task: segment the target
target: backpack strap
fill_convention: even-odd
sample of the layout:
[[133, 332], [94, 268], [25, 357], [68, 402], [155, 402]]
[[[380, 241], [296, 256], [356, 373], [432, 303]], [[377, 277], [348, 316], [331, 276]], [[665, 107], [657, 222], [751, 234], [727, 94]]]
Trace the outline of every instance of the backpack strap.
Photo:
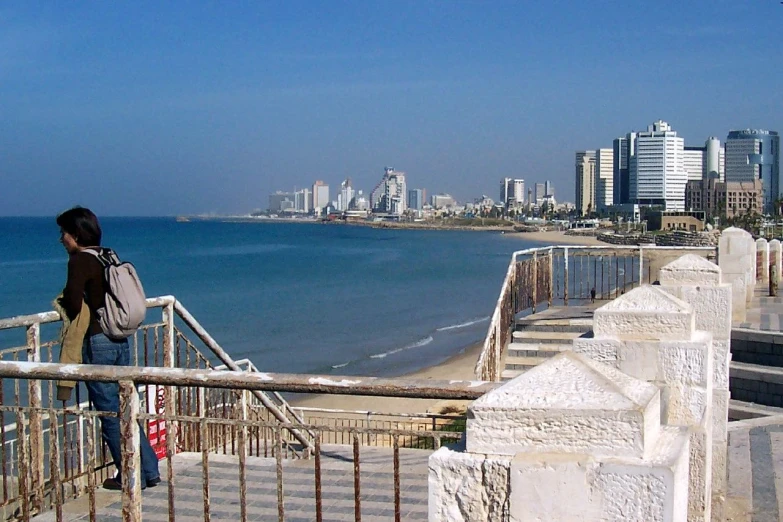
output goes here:
[[91, 248], [85, 248], [80, 251], [90, 254], [97, 258], [104, 268], [111, 265], [119, 265], [120, 263], [119, 259], [115, 252], [109, 248], [105, 248], [101, 247], [99, 252]]

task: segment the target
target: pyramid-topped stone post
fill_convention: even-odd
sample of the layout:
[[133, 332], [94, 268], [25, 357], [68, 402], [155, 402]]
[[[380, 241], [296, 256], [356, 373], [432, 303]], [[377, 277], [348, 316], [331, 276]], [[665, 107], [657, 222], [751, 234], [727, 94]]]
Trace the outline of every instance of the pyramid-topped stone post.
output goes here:
[[721, 268], [700, 256], [690, 254], [664, 266], [661, 270], [660, 287], [691, 305], [695, 311], [697, 329], [711, 332], [713, 337], [713, 386], [712, 409], [712, 444], [713, 450], [712, 473], [712, 502], [713, 520], [722, 520], [723, 504], [727, 493], [728, 435], [729, 377], [731, 325], [732, 310], [731, 285], [721, 282]]
[[733, 322], [745, 322], [747, 306], [753, 295], [755, 285], [756, 247], [751, 235], [746, 231], [732, 226], [722, 231], [719, 242], [718, 255], [718, 262], [722, 272], [722, 282], [732, 285], [732, 306]]
[[[687, 427], [690, 435], [689, 492], [688, 521], [706, 521], [711, 519], [713, 354], [712, 333], [696, 329], [696, 314], [692, 305], [666, 291], [660, 286], [645, 285], [634, 289], [594, 311], [593, 337], [575, 339], [573, 347], [574, 351], [614, 366], [629, 376], [656, 384], [662, 389], [662, 424]], [[715, 274], [702, 265], [707, 278], [715, 278]], [[684, 279], [698, 276], [681, 273], [677, 275]]]
[[760, 238], [755, 241], [756, 247], [756, 280], [757, 284], [768, 284], [769, 266], [769, 246], [767, 240], [763, 238]]
[[468, 409], [468, 422], [463, 446], [441, 448], [429, 458], [429, 521], [439, 521], [630, 520], [685, 521], [687, 516], [689, 437], [687, 429], [660, 425], [660, 388], [651, 384], [625, 375], [617, 369], [571, 352], [564, 352], [476, 400]]

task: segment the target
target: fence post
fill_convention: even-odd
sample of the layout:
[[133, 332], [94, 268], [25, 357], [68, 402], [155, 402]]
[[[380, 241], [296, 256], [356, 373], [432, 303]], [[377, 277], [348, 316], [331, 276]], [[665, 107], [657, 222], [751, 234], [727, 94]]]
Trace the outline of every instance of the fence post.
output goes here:
[[[32, 497], [32, 508], [34, 513], [41, 513], [43, 506], [44, 471], [44, 452], [42, 414], [41, 410], [42, 404], [41, 383], [40, 379], [28, 379], [28, 387], [30, 412], [29, 416], [30, 436], [29, 440], [30, 472], [31, 483], [29, 491]], [[41, 362], [40, 345], [40, 323], [35, 323], [27, 327], [26, 335], [27, 345], [27, 362]], [[50, 431], [56, 434], [56, 427]]]
[[[160, 443], [161, 430], [165, 430], [166, 441], [167, 475], [169, 508], [171, 516], [174, 517], [174, 473], [172, 460], [176, 452], [176, 445], [179, 435], [179, 424], [169, 419], [176, 415], [181, 415], [180, 406], [175, 399], [176, 391], [174, 386], [165, 386], [164, 391], [164, 419], [157, 419], [158, 431], [158, 439]], [[175, 348], [176, 350], [174, 319], [175, 315], [173, 302], [164, 306], [162, 310], [162, 318], [164, 323], [163, 354], [163, 366], [169, 368], [175, 368]], [[157, 389], [155, 399], [157, 402]]]
[[537, 269], [537, 257], [538, 252], [536, 250], [533, 254], [532, 271], [532, 311], [535, 315], [536, 312], [537, 296], [537, 276], [538, 278]]
[[122, 516], [124, 522], [133, 522], [141, 520], [141, 482], [142, 478], [140, 460], [140, 434], [138, 420], [140, 407], [138, 393], [133, 381], [123, 380], [119, 382], [120, 402], [120, 424], [121, 442]]
[[549, 249], [548, 256], [549, 254], [548, 273], [548, 306], [552, 307], [553, 300], [554, 278], [554, 247]]
[[643, 247], [639, 246], [639, 285], [640, 287], [643, 283], [644, 266], [643, 260], [644, 256], [643, 255]]
[[569, 272], [568, 247], [563, 247], [564, 253], [564, 305], [568, 307], [569, 277]]

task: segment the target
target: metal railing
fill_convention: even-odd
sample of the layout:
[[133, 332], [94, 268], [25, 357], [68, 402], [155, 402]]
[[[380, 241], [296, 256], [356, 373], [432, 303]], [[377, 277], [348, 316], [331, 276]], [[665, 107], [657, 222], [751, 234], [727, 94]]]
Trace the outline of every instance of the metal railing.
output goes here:
[[715, 260], [717, 249], [712, 247], [626, 246], [609, 245], [605, 246], [553, 246], [528, 249], [516, 252], [512, 255], [495, 309], [492, 316], [482, 350], [474, 370], [477, 378], [486, 381], [500, 381], [503, 359], [511, 338], [513, 327], [517, 318], [523, 315], [532, 314], [553, 306], [581, 305], [591, 300], [593, 290], [597, 301], [610, 300], [643, 283], [652, 283], [657, 280], [661, 266], [685, 254], [692, 253]]
[[[441, 415], [422, 420], [411, 417], [402, 420], [403, 424], [376, 426], [358, 422], [340, 425], [304, 420], [308, 410], [300, 410], [302, 421], [281, 423], [275, 419], [261, 419], [254, 415], [250, 402], [255, 393], [319, 393], [431, 399], [474, 400], [498, 384], [472, 381], [419, 381], [365, 377], [344, 377], [262, 373], [258, 372], [152, 367], [145, 368], [92, 365], [65, 365], [52, 363], [0, 361], [0, 377], [26, 383], [32, 389], [46, 382], [68, 378], [82, 381], [119, 382], [122, 449], [122, 517], [129, 521], [142, 520], [141, 475], [138, 446], [140, 423], [164, 422], [169, 433], [165, 448], [167, 500], [167, 520], [176, 520], [176, 500], [183, 492], [175, 480], [178, 452], [200, 453], [201, 498], [204, 520], [210, 520], [210, 498], [215, 492], [210, 475], [210, 464], [220, 453], [233, 457], [237, 473], [233, 503], [238, 509], [236, 516], [243, 521], [249, 518], [248, 479], [254, 467], [268, 460], [276, 478], [276, 494], [270, 495], [264, 508], [276, 511], [278, 520], [284, 520], [286, 511], [284, 461], [290, 454], [284, 447], [285, 434], [296, 431], [313, 435], [313, 519], [322, 520], [325, 499], [323, 466], [328, 456], [322, 450], [322, 445], [342, 435], [349, 446], [346, 462], [353, 467], [353, 494], [354, 518], [361, 521], [363, 494], [368, 472], [362, 472], [362, 448], [368, 446], [387, 446], [393, 474], [391, 483], [383, 486], [394, 493], [387, 510], [395, 513], [395, 520], [402, 520], [404, 499], [401, 492], [410, 489], [400, 465], [401, 447], [435, 450], [445, 441], [459, 441], [465, 428], [465, 415]], [[117, 414], [38, 405], [31, 403], [0, 406], [0, 412], [15, 416], [18, 443], [16, 473], [3, 472], [4, 493], [15, 492], [5, 498], [16, 519], [27, 520], [36, 513], [53, 510], [57, 520], [61, 520], [66, 499], [82, 492], [87, 494], [90, 520], [100, 520], [102, 511], [95, 494], [98, 475], [92, 471], [100, 468], [97, 417]], [[218, 408], [213, 411], [203, 410], [197, 415], [183, 414], [171, 407], [159, 412], [146, 412], [140, 404], [138, 390], [148, 386], [163, 387], [168, 400], [174, 390], [192, 390], [204, 405], [209, 394], [227, 390], [238, 397], [226, 415]], [[86, 483], [74, 489], [69, 484], [61, 447], [66, 416], [78, 417], [84, 427], [85, 452], [82, 464]], [[34, 439], [37, 423], [49, 430], [50, 450], [46, 456]], [[253, 504], [256, 508], [263, 499], [254, 498]], [[192, 436], [181, 438], [180, 432], [189, 432]], [[312, 410], [320, 416], [329, 411]]]

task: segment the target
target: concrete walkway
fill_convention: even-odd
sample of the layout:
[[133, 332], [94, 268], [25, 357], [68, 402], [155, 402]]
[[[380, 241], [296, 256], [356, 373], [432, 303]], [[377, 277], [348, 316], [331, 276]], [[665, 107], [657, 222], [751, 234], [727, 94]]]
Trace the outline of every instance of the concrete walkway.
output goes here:
[[[360, 453], [361, 481], [361, 511], [363, 522], [394, 521], [393, 457], [391, 448], [363, 448]], [[351, 446], [322, 446], [322, 477], [323, 521], [354, 520], [354, 472]], [[401, 520], [427, 521], [428, 458], [432, 451], [424, 450], [400, 449]], [[210, 520], [240, 521], [238, 457], [209, 454]], [[177, 521], [192, 522], [204, 520], [201, 453], [182, 453], [174, 458], [175, 479], [174, 496], [175, 516]], [[314, 459], [308, 460], [283, 460], [283, 471], [285, 520], [292, 522], [312, 521], [316, 519], [314, 484]], [[278, 520], [277, 486], [275, 459], [250, 456], [247, 460], [247, 501], [248, 521]], [[143, 521], [168, 521], [168, 484], [164, 482], [143, 492]], [[97, 491], [97, 520], [104, 522], [122, 522], [120, 492]], [[86, 503], [74, 511], [74, 502], [69, 502], [64, 521], [88, 521]], [[36, 520], [55, 520], [52, 512], [39, 516]], [[165, 478], [165, 466], [162, 471]]]

